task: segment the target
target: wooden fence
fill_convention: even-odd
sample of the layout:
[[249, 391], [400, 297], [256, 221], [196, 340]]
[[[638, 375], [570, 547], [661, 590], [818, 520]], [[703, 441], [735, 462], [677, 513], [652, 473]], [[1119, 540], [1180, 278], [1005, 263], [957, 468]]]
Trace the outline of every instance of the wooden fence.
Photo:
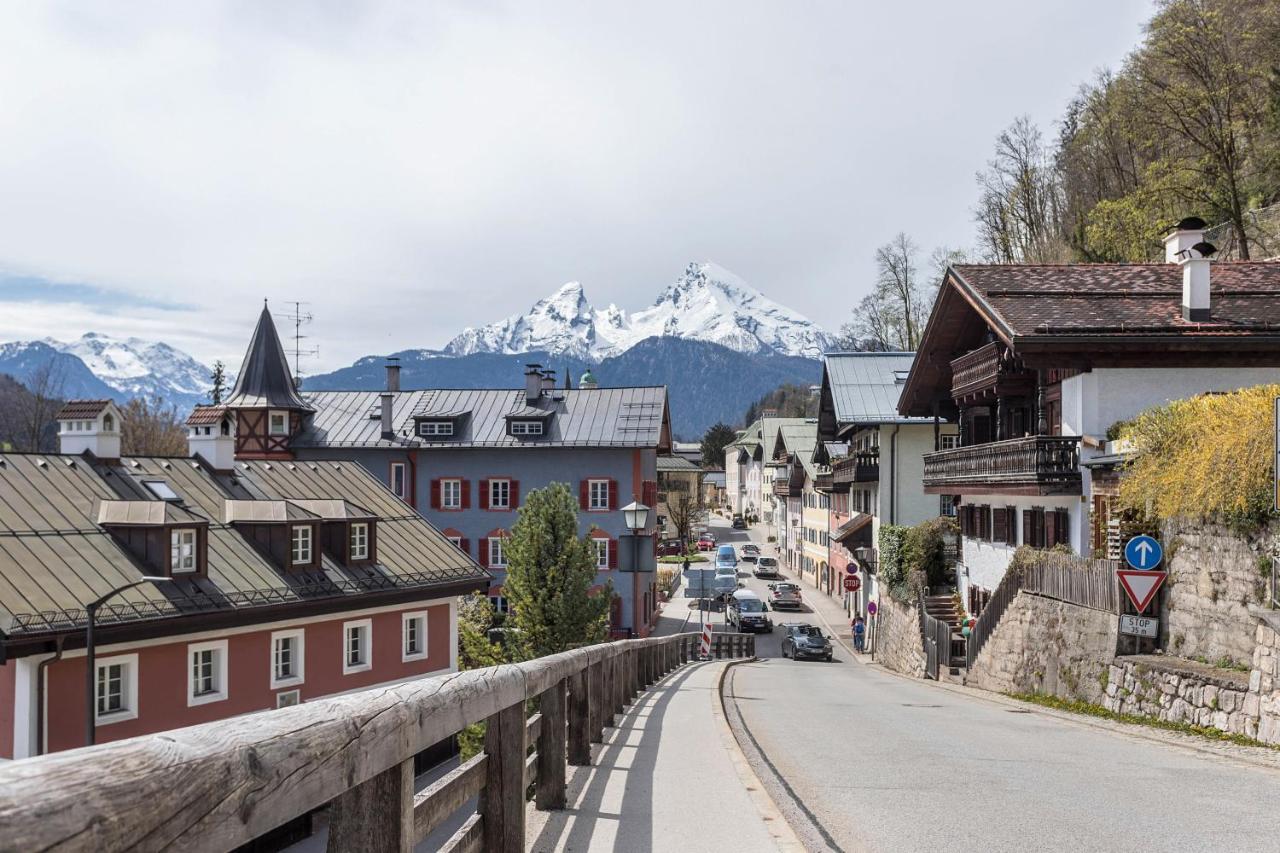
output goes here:
[[[566, 765], [589, 765], [592, 744], [636, 696], [668, 672], [697, 657], [698, 634], [604, 643], [531, 661], [423, 679], [287, 708], [0, 765], [0, 848], [18, 850], [101, 851], [140, 850], [226, 851], [251, 841], [288, 822], [328, 805], [330, 850], [408, 851], [478, 795], [478, 806], [443, 849], [449, 851], [524, 851], [526, 801], [531, 790], [536, 809], [559, 809], [566, 805]], [[414, 792], [414, 755], [481, 721], [487, 723], [483, 751], [420, 792]], [[718, 658], [754, 656], [754, 635], [715, 634], [712, 652]]]

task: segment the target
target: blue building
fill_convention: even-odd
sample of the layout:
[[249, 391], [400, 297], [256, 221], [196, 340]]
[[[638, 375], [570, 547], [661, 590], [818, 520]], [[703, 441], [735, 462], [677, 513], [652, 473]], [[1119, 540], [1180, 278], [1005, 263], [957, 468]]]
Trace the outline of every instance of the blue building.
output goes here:
[[646, 634], [656, 610], [656, 512], [651, 509], [647, 527], [635, 534], [626, 527], [622, 508], [634, 501], [657, 508], [657, 457], [671, 448], [666, 387], [599, 388], [589, 381], [577, 389], [557, 388], [552, 373], [530, 364], [519, 388], [401, 390], [398, 363], [388, 361], [385, 390], [298, 392], [269, 312], [264, 308], [234, 389], [224, 405], [234, 414], [236, 458], [292, 460], [346, 460], [359, 462], [496, 578], [488, 594], [500, 612], [507, 607], [502, 591], [506, 562], [503, 541], [515, 523], [522, 496], [553, 483], [566, 483], [579, 498], [579, 530], [597, 542], [599, 590], [612, 584], [611, 627], [616, 633]]

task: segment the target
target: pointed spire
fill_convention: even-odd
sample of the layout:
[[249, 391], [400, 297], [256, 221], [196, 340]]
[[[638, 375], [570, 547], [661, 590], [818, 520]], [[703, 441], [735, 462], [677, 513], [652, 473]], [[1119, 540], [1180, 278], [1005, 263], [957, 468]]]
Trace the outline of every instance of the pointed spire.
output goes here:
[[223, 404], [228, 408], [272, 408], [311, 411], [310, 407], [298, 393], [287, 361], [287, 357], [264, 298], [264, 306], [250, 342], [233, 391]]
[[572, 390], [571, 372], [568, 364], [566, 364], [564, 371], [564, 390]]

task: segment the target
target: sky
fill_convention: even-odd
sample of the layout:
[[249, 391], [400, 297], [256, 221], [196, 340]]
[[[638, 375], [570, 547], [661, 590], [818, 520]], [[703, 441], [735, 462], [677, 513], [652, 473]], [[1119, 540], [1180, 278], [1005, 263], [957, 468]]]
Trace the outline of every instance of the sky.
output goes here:
[[592, 303], [642, 309], [692, 261], [714, 261], [773, 298], [835, 331], [874, 280], [874, 249], [904, 230], [923, 247], [972, 247], [976, 179], [1000, 130], [1025, 113], [1050, 134], [1077, 87], [1102, 67], [1117, 67], [1140, 39], [1151, 3], [1132, 0], [921, 2], [556, 2], [345, 2], [139, 2], [12, 2], [0, 11], [0, 341], [100, 332], [165, 341], [207, 361], [238, 363], [264, 298], [281, 314], [290, 300], [306, 301], [315, 356], [304, 372], [334, 369], [365, 355], [443, 345], [462, 329], [521, 312], [568, 280], [581, 281]]

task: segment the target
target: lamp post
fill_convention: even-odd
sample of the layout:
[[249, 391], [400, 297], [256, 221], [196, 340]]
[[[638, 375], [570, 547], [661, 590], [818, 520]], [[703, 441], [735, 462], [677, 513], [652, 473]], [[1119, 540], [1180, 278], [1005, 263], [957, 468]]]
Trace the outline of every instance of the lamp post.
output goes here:
[[120, 593], [146, 583], [172, 582], [171, 578], [163, 576], [143, 576], [140, 580], [126, 584], [114, 589], [85, 606], [86, 620], [86, 705], [87, 712], [86, 729], [87, 745], [94, 745], [96, 741], [96, 663], [94, 630], [96, 613], [108, 600]]
[[[622, 509], [625, 524], [632, 533], [633, 549], [631, 570], [633, 575], [633, 606], [639, 598], [639, 546], [640, 532], [648, 527], [650, 508], [634, 500]], [[639, 625], [635, 624], [635, 633], [639, 636]], [[647, 622], [648, 614], [644, 616]]]

